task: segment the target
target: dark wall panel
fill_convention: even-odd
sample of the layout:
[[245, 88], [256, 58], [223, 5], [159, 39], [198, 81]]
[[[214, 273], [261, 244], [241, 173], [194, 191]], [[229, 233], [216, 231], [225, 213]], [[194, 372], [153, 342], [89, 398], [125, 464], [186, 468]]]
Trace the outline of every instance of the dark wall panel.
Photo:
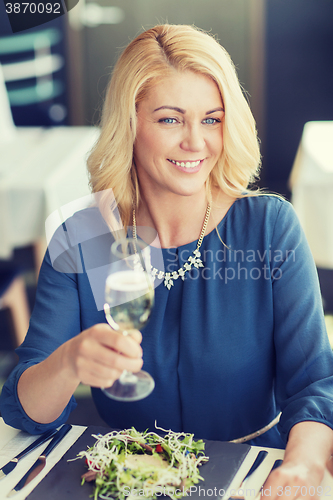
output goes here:
[[263, 185], [288, 195], [287, 182], [305, 122], [313, 120], [333, 120], [333, 0], [267, 0], [266, 7], [266, 123], [263, 166], [264, 170]]

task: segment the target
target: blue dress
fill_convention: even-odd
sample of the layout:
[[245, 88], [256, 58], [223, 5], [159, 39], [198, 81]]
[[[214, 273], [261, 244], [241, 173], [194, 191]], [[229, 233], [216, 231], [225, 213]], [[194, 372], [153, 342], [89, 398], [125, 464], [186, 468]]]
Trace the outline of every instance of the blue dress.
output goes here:
[[[239, 199], [235, 202], [215, 230], [205, 236], [200, 251], [205, 267], [187, 272], [185, 280], [177, 279], [169, 291], [162, 283], [155, 291], [155, 305], [149, 322], [143, 330], [144, 369], [154, 377], [156, 385], [152, 394], [143, 400], [131, 403], [114, 401], [105, 397], [101, 390], [92, 387], [92, 395], [99, 413], [109, 426], [116, 428], [154, 429], [155, 422], [162, 428], [195, 433], [196, 437], [217, 440], [232, 440], [253, 432], [266, 425], [282, 410], [280, 424], [251, 442], [258, 445], [284, 447], [291, 427], [300, 421], [309, 420], [324, 423], [333, 429], [333, 357], [326, 333], [316, 269], [306, 241], [292, 206], [280, 198], [266, 195]], [[6, 382], [0, 400], [0, 412], [8, 424], [32, 433], [39, 433], [65, 422], [76, 403], [72, 398], [62, 415], [52, 424], [39, 424], [31, 420], [22, 409], [16, 393], [17, 380], [27, 367], [42, 360], [64, 342], [90, 326], [106, 320], [100, 305], [103, 300], [104, 282], [102, 276], [108, 262], [111, 237], [103, 220], [93, 224], [96, 237], [88, 239], [80, 228], [87, 228], [96, 208], [92, 208], [77, 213], [55, 234], [56, 252], [47, 252], [41, 269], [35, 307], [26, 339], [18, 349], [19, 363]], [[178, 248], [162, 249], [166, 271], [178, 270], [196, 247], [197, 240]]]

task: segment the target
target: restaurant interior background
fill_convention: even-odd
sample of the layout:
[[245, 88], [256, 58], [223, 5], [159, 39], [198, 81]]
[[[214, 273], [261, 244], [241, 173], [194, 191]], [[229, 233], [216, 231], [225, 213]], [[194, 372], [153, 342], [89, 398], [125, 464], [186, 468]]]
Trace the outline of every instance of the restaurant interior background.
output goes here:
[[[95, 2], [81, 0], [67, 15], [38, 27], [13, 35], [4, 8], [4, 3], [0, 2], [0, 63], [4, 66], [30, 56], [20, 43], [29, 44], [39, 33], [49, 37], [48, 55], [53, 57], [53, 71], [43, 79], [17, 80], [13, 77], [7, 78], [6, 85], [15, 126], [41, 126], [45, 127], [97, 125], [104, 92], [113, 65], [121, 49], [143, 29], [164, 22], [196, 25], [215, 34], [231, 55], [257, 121], [263, 159], [261, 186], [290, 198], [292, 194], [288, 183], [305, 122], [333, 120], [333, 0], [99, 0]], [[19, 272], [23, 274], [31, 310], [34, 300], [36, 276], [33, 247], [16, 248], [11, 258], [0, 260], [0, 297], [8, 283], [8, 278]], [[5, 306], [0, 312], [0, 362], [3, 380], [15, 361], [11, 313]], [[318, 268], [326, 314], [333, 314], [333, 269]], [[82, 417], [84, 424], [96, 423], [96, 415], [89, 413]], [[44, 86], [43, 92], [36, 93], [36, 84]], [[75, 423], [81, 423], [78, 410], [74, 417]], [[85, 411], [94, 412], [91, 408], [86, 405]]]

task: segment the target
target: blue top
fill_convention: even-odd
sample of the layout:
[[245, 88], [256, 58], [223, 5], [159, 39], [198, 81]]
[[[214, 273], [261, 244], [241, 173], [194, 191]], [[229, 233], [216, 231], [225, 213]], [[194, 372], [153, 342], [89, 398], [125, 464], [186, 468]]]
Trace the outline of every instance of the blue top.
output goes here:
[[[253, 432], [266, 425], [282, 410], [282, 417], [278, 426], [251, 442], [258, 445], [284, 447], [290, 428], [298, 422], [306, 420], [321, 422], [333, 428], [333, 357], [326, 333], [316, 269], [306, 241], [292, 206], [287, 202], [276, 197], [267, 195], [238, 199], [218, 225], [219, 238], [216, 229], [206, 235], [200, 251], [205, 268], [193, 269], [184, 280], [177, 279], [170, 291], [162, 284], [155, 289], [155, 305], [150, 321], [143, 330], [144, 369], [154, 377], [156, 385], [152, 394], [143, 400], [132, 403], [117, 402], [107, 398], [99, 389], [91, 389], [99, 413], [109, 426], [116, 428], [154, 429], [154, 421], [163, 428], [194, 433], [198, 437], [217, 440], [231, 440]], [[39, 424], [31, 420], [22, 409], [16, 393], [17, 380], [27, 367], [42, 360], [64, 342], [95, 323], [106, 321], [103, 313], [96, 305], [98, 292], [92, 275], [98, 280], [103, 301], [104, 280], [96, 278], [107, 263], [111, 237], [104, 222], [94, 223], [95, 238], [88, 240], [77, 228], [87, 227], [98, 211], [94, 208], [79, 212], [65, 224], [66, 234], [61, 227], [55, 237], [57, 259], [51, 258], [48, 251], [41, 269], [35, 306], [26, 340], [17, 350], [19, 362], [4, 386], [0, 401], [0, 411], [6, 423], [34, 434], [64, 423], [75, 406], [74, 397], [59, 418], [51, 424]], [[197, 246], [195, 241], [181, 247], [163, 250], [166, 270], [177, 270]]]

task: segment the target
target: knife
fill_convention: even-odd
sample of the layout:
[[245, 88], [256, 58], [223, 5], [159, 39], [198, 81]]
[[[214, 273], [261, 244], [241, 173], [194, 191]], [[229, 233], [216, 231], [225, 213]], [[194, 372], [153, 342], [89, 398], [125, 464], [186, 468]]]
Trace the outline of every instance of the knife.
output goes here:
[[60, 442], [63, 438], [70, 430], [72, 426], [68, 424], [65, 424], [58, 430], [53, 438], [43, 452], [32, 466], [19, 482], [16, 485], [7, 496], [10, 497], [17, 493], [16, 492], [20, 490], [34, 479], [44, 468], [46, 464], [46, 458], [51, 452]]
[[57, 431], [57, 429], [53, 429], [48, 431], [43, 434], [36, 440], [21, 452], [13, 458], [5, 465], [4, 465], [0, 471], [0, 480], [11, 472], [16, 466], [19, 460], [26, 456], [26, 455], [51, 438]]
[[[267, 455], [269, 453], [265, 450], [261, 450], [258, 454], [256, 458], [248, 472], [241, 483], [238, 489], [239, 492], [242, 488], [243, 488], [245, 480], [247, 480], [259, 466], [263, 461]], [[230, 496], [229, 500], [243, 499], [245, 497], [242, 495], [235, 495], [231, 497]]]
[[245, 477], [244, 478], [242, 483], [247, 479], [248, 479], [251, 474], [256, 470], [263, 461], [267, 455], [268, 453], [269, 452], [265, 450], [261, 450], [258, 454], [252, 466]]

